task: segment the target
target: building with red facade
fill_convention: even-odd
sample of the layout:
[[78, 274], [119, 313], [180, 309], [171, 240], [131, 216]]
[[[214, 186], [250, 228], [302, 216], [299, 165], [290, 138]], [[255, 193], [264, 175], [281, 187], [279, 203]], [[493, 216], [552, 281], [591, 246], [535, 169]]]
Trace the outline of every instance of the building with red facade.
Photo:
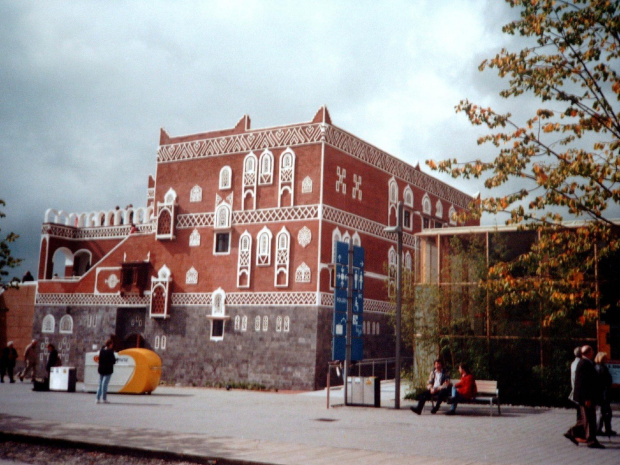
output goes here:
[[[390, 310], [390, 268], [396, 266], [396, 237], [384, 229], [395, 224], [398, 201], [404, 204], [403, 265], [412, 268], [416, 251], [414, 234], [422, 229], [457, 225], [453, 214], [468, 208], [473, 198], [409, 165], [333, 125], [326, 107], [320, 109], [311, 122], [264, 129], [250, 129], [250, 117], [244, 116], [233, 129], [176, 137], [161, 131], [156, 176], [150, 178], [146, 206], [87, 213], [46, 212], [42, 233], [34, 329], [34, 336], [56, 344], [64, 363], [76, 366], [81, 377], [85, 353], [99, 346], [112, 333], [120, 346], [143, 345], [159, 353], [163, 361], [164, 382], [200, 385], [222, 382], [255, 383], [282, 389], [311, 389], [323, 386], [331, 353], [333, 302], [332, 273], [335, 241], [351, 242], [365, 248], [364, 358], [394, 356], [394, 335], [387, 315]], [[64, 276], [54, 276], [54, 261], [64, 260]]]

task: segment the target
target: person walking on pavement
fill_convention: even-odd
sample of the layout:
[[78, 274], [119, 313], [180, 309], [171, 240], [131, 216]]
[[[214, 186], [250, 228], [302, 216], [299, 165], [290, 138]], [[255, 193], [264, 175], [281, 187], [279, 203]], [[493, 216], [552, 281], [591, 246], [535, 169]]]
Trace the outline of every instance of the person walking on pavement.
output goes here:
[[33, 339], [30, 344], [26, 348], [24, 354], [25, 366], [18, 376], [19, 376], [21, 383], [24, 379], [30, 371], [33, 384], [36, 378], [37, 360], [37, 340]]
[[434, 363], [434, 368], [431, 372], [427, 384], [427, 389], [421, 393], [418, 403], [416, 407], [410, 407], [411, 410], [418, 415], [420, 415], [423, 409], [425, 402], [435, 396], [437, 400], [435, 406], [431, 409], [431, 414], [435, 414], [438, 410], [442, 402], [448, 398], [450, 393], [450, 378], [447, 370], [444, 370], [441, 360], [437, 359]]
[[600, 399], [600, 386], [598, 380], [598, 376], [594, 366], [594, 351], [591, 346], [582, 346], [582, 358], [579, 362], [576, 369], [574, 396], [576, 402], [578, 402], [580, 410], [580, 420], [563, 435], [577, 446], [581, 442], [585, 442], [589, 448], [605, 448], [598, 441], [596, 437], [597, 428], [596, 421], [596, 406]]
[[2, 352], [0, 355], [0, 382], [4, 383], [4, 377], [7, 373], [9, 378], [10, 383], [14, 383], [14, 369], [18, 355], [17, 351], [13, 346], [13, 341], [9, 341], [7, 344], [7, 347], [3, 348]]
[[[609, 437], [617, 435], [617, 432], [613, 431], [611, 427], [612, 412], [611, 405], [611, 396], [612, 376], [606, 364], [607, 360], [607, 353], [603, 352], [598, 352], [594, 360], [596, 369], [599, 379], [599, 383], [602, 390], [601, 400], [599, 408], [600, 414], [598, 422], [597, 434], [601, 436], [604, 435]], [[604, 425], [605, 430], [602, 429]]]
[[113, 373], [114, 365], [116, 363], [116, 359], [113, 348], [113, 343], [112, 339], [108, 339], [100, 351], [98, 362], [98, 371], [100, 378], [96, 399], [96, 403], [98, 404], [102, 401], [104, 403], [108, 403], [107, 398], [107, 390], [110, 379]]

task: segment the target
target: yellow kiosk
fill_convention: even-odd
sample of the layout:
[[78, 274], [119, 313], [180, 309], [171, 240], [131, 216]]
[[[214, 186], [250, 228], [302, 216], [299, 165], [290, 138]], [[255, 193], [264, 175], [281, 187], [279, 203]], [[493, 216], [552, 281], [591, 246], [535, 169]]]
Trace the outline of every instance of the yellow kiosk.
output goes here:
[[[116, 393], [149, 394], [156, 389], [160, 381], [162, 364], [161, 359], [156, 353], [150, 350], [141, 348], [130, 348], [115, 354], [117, 359], [107, 392]], [[99, 352], [86, 352], [84, 383], [84, 392], [96, 392], [99, 385], [98, 362]]]

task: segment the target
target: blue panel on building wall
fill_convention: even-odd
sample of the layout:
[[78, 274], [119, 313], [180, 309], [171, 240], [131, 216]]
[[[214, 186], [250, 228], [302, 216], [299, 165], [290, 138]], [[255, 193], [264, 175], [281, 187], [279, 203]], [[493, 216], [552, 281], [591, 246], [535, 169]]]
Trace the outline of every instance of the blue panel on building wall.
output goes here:
[[[363, 342], [362, 338], [356, 338], [354, 337], [351, 342], [352, 342], [351, 353], [351, 360], [354, 361], [358, 361], [363, 360]], [[345, 351], [345, 355], [346, 357], [346, 353]], [[345, 349], [346, 351], [346, 346]]]
[[335, 291], [334, 310], [338, 312], [347, 312], [347, 289], [342, 289], [336, 288]]
[[364, 300], [363, 297], [363, 293], [354, 291], [353, 294], [353, 313], [359, 313], [359, 314], [363, 313], [363, 304]]
[[332, 341], [332, 360], [346, 360], [346, 338], [342, 337], [334, 337]]
[[346, 337], [347, 319], [347, 312], [334, 312], [333, 325], [333, 331], [332, 333], [334, 337]]
[[353, 249], [353, 266], [359, 268], [363, 269], [364, 267], [364, 250], [363, 248], [358, 246], [354, 246]]
[[336, 263], [341, 264], [348, 265], [348, 254], [349, 244], [345, 242], [341, 242], [339, 240], [336, 244]]
[[348, 266], [337, 264], [336, 267], [336, 288], [347, 289], [348, 285]]
[[361, 338], [363, 334], [363, 315], [361, 314], [353, 314], [352, 317], [352, 334], [354, 338], [357, 337]]

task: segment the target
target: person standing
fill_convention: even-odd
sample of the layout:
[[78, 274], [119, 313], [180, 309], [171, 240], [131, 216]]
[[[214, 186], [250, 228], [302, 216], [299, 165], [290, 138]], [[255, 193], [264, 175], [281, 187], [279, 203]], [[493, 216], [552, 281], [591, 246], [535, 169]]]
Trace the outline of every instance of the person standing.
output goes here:
[[100, 378], [96, 399], [96, 403], [98, 404], [102, 401], [104, 403], [108, 403], [107, 398], [107, 391], [109, 382], [113, 372], [114, 365], [116, 362], [116, 358], [114, 352], [112, 339], [108, 339], [100, 351], [98, 363], [98, 371]]
[[14, 369], [18, 355], [17, 351], [13, 346], [13, 341], [9, 341], [7, 344], [7, 347], [3, 348], [1, 355], [0, 366], [0, 382], [4, 383], [4, 377], [7, 373], [9, 378], [10, 383], [14, 383]]
[[427, 384], [427, 388], [420, 396], [418, 403], [416, 407], [410, 407], [411, 410], [418, 415], [420, 415], [423, 409], [425, 402], [435, 396], [437, 399], [435, 406], [431, 409], [431, 414], [435, 414], [438, 410], [442, 401], [448, 398], [450, 393], [450, 378], [447, 370], [444, 370], [441, 360], [437, 359], [434, 363], [434, 368], [431, 372]]
[[[607, 360], [607, 353], [603, 352], [598, 352], [594, 360], [595, 364], [595, 368], [597, 372], [599, 380], [599, 384], [602, 390], [601, 400], [599, 409], [600, 411], [600, 416], [598, 422], [597, 435], [616, 436], [617, 434], [611, 427], [612, 412], [611, 405], [611, 393], [612, 377], [606, 364]], [[603, 425], [605, 429], [603, 432]]]
[[58, 352], [54, 345], [50, 343], [47, 347], [49, 354], [48, 360], [46, 366], [47, 376], [49, 379], [51, 372], [51, 367], [55, 367], [60, 365], [60, 361]]
[[594, 352], [591, 346], [582, 346], [582, 358], [576, 367], [574, 397], [579, 406], [580, 412], [580, 420], [563, 435], [577, 446], [579, 443], [579, 439], [583, 438], [588, 447], [593, 448], [605, 448], [598, 441], [596, 437], [597, 428], [596, 421], [596, 406], [600, 399], [600, 389], [598, 381], [598, 376], [594, 366]]
[[25, 366], [18, 376], [19, 376], [21, 383], [24, 379], [31, 371], [31, 377], [33, 384], [36, 376], [37, 360], [37, 340], [33, 339], [30, 344], [26, 348], [24, 354]]
[[459, 381], [452, 386], [452, 395], [451, 399], [452, 403], [451, 409], [445, 415], [454, 415], [456, 411], [456, 408], [459, 402], [470, 400], [476, 396], [477, 390], [475, 379], [469, 368], [465, 363], [461, 363], [458, 368], [461, 377]]

